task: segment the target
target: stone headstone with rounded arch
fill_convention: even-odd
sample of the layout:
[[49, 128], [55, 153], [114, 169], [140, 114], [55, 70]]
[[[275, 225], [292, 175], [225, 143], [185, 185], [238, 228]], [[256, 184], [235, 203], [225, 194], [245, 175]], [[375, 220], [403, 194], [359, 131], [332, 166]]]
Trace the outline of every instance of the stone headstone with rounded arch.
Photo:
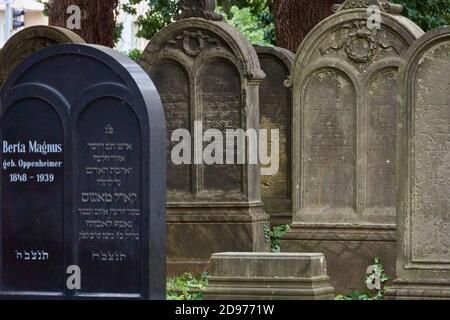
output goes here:
[[45, 48], [56, 44], [73, 43], [85, 43], [83, 39], [75, 33], [67, 29], [58, 27], [40, 25], [36, 26], [28, 27], [13, 35], [4, 45], [0, 51], [0, 88], [8, 76], [20, 63], [33, 53]]
[[292, 135], [292, 93], [291, 88], [284, 87], [284, 82], [290, 73], [294, 54], [290, 51], [284, 48], [254, 45], [262, 68], [266, 76], [260, 87], [260, 129], [267, 129], [267, 135], [271, 137], [273, 142], [272, 130], [278, 130], [279, 142], [277, 156], [275, 150], [269, 148], [268, 155], [277, 157], [277, 165], [272, 161], [267, 165], [261, 165], [267, 170], [267, 174], [261, 175], [261, 193], [265, 212], [270, 215], [271, 225], [275, 226], [285, 224], [290, 224], [292, 221], [292, 196], [291, 183], [292, 153], [291, 147]]
[[[214, 13], [215, 1], [192, 1], [184, 0], [178, 20], [160, 31], [149, 43], [140, 61], [140, 65], [146, 70], [154, 82], [161, 96], [166, 114], [168, 126], [167, 174], [168, 194], [168, 266], [171, 273], [188, 272], [202, 272], [206, 266], [212, 253], [227, 251], [265, 251], [264, 226], [268, 218], [263, 210], [260, 194], [260, 165], [239, 162], [232, 156], [230, 162], [225, 157], [229, 150], [236, 154], [236, 140], [230, 139], [234, 145], [224, 150], [225, 143], [216, 149], [214, 162], [206, 164], [202, 156], [211, 142], [226, 139], [225, 131], [241, 129], [259, 129], [259, 85], [264, 76], [255, 51], [247, 39], [234, 28], [225, 22], [222, 16]], [[184, 143], [185, 148], [180, 149], [180, 143]], [[179, 134], [179, 129], [183, 129], [184, 134]]]
[[375, 257], [380, 257], [388, 274], [395, 274], [396, 238], [396, 195], [397, 185], [396, 162], [397, 118], [397, 73], [405, 52], [423, 32], [417, 25], [400, 15], [402, 6], [376, 0], [366, 1], [347, 0], [342, 4], [334, 6], [335, 13], [324, 20], [311, 31], [300, 46], [295, 58], [289, 83], [292, 87], [294, 105], [293, 146], [294, 154], [293, 173], [293, 226], [282, 242], [282, 250], [301, 252], [323, 252], [326, 256], [331, 281], [337, 292], [341, 293], [365, 289], [364, 283], [366, 268], [373, 263]]
[[399, 193], [397, 233], [399, 244], [397, 254], [397, 279], [385, 294], [391, 299], [450, 299], [450, 200], [449, 196], [450, 154], [448, 134], [450, 129], [450, 27], [447, 26], [430, 31], [414, 43], [405, 55], [399, 74], [400, 92], [399, 147]]
[[145, 72], [132, 60], [106, 47], [74, 44], [65, 44], [50, 47], [33, 54], [15, 69], [2, 88], [0, 121], [2, 146], [0, 157], [3, 167], [1, 179], [0, 208], [0, 252], [0, 296], [9, 298], [142, 299], [165, 299], [165, 121], [163, 108], [158, 93]]

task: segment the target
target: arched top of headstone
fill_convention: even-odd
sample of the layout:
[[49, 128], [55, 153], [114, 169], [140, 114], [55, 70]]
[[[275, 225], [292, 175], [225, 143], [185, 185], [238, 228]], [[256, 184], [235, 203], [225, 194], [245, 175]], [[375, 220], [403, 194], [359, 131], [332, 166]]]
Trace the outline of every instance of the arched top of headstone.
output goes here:
[[265, 78], [265, 74], [261, 69], [258, 57], [251, 43], [236, 29], [224, 21], [213, 21], [200, 18], [189, 18], [180, 20], [170, 24], [155, 35], [148, 45], [140, 61], [141, 66], [145, 69], [157, 60], [161, 60], [166, 57], [165, 52], [174, 52], [188, 65], [192, 64], [191, 61], [206, 54], [213, 54], [217, 52], [224, 55], [229, 56], [239, 69], [240, 73], [250, 80], [261, 80]]
[[5, 43], [0, 52], [0, 87], [15, 67], [33, 53], [49, 46], [57, 44], [70, 43], [86, 43], [83, 39], [75, 33], [67, 29], [58, 27], [40, 25], [26, 28], [16, 33]]
[[[448, 130], [448, 115], [450, 95], [449, 87], [450, 81], [450, 26], [435, 28], [428, 32], [414, 43], [405, 54], [399, 73], [399, 83], [401, 87], [399, 98], [399, 132], [398, 143], [401, 151], [399, 161], [403, 165], [399, 169], [399, 197], [397, 235], [397, 242], [400, 246], [397, 252], [397, 278], [407, 280], [396, 285], [391, 293], [401, 297], [411, 298], [411, 292], [417, 293], [424, 297], [431, 291], [430, 297], [438, 299], [445, 296], [440, 294], [449, 290], [442, 287], [443, 279], [449, 279], [450, 273], [448, 242], [449, 219], [448, 200], [442, 201], [441, 192], [446, 194], [446, 182], [450, 172], [448, 164], [449, 152], [447, 140], [441, 138], [443, 132]], [[426, 283], [437, 283], [434, 287], [426, 285], [426, 293], [421, 293]]]
[[[412, 75], [411, 72], [415, 72], [427, 57], [426, 52], [432, 52], [431, 57], [435, 52], [436, 48], [440, 43], [445, 42], [449, 43], [446, 45], [450, 46], [450, 26], [442, 26], [434, 29], [428, 32], [416, 41], [408, 50], [405, 54], [405, 58], [401, 68], [400, 74], [409, 77]], [[411, 88], [411, 81], [407, 82], [403, 82], [404, 86]]]
[[285, 66], [286, 66], [289, 72], [291, 69], [294, 58], [294, 53], [287, 49], [279, 47], [254, 45], [254, 47], [258, 55], [261, 54], [265, 54], [277, 57], [278, 59], [282, 61]]
[[[132, 95], [136, 105], [153, 107], [143, 112], [150, 114], [155, 111], [160, 121], [164, 123], [164, 115], [161, 103], [156, 89], [148, 75], [131, 59], [109, 48], [100, 45], [82, 44], [62, 44], [46, 48], [34, 54], [18, 66], [5, 82], [1, 92], [2, 96], [14, 87], [20, 86], [24, 84], [35, 83], [34, 78], [37, 74], [41, 74], [39, 83], [48, 88], [55, 96], [63, 96], [69, 106], [73, 106], [77, 100], [83, 99], [85, 92], [89, 92], [92, 88], [110, 84], [122, 86]], [[88, 74], [89, 65], [95, 73]], [[80, 68], [79, 64], [83, 64], [84, 68]], [[157, 99], [152, 101], [147, 99]], [[157, 110], [159, 105], [161, 109]]]
[[300, 46], [296, 54], [290, 79], [286, 83], [290, 86], [295, 79], [307, 76], [305, 72], [307, 66], [312, 66], [317, 62], [326, 60], [345, 63], [349, 68], [349, 73], [364, 73], [371, 67], [382, 60], [395, 59], [400, 59], [402, 55], [416, 39], [423, 35], [423, 30], [412, 21], [400, 15], [388, 13], [385, 9], [378, 12], [380, 19], [373, 19], [374, 12], [367, 9], [370, 3], [387, 4], [381, 1], [345, 1], [342, 8], [318, 24], [306, 37]]
[[341, 4], [337, 4], [333, 5], [332, 9], [334, 12], [338, 12], [344, 10], [354, 9], [359, 8], [369, 8], [376, 5], [380, 10], [394, 14], [400, 14], [403, 10], [403, 6], [399, 4], [393, 4], [388, 1], [390, 0], [346, 0]]
[[179, 20], [187, 18], [196, 17], [216, 21], [221, 21], [225, 18], [223, 16], [214, 12], [216, 5], [216, 0], [181, 0], [181, 12], [176, 18], [176, 20]]

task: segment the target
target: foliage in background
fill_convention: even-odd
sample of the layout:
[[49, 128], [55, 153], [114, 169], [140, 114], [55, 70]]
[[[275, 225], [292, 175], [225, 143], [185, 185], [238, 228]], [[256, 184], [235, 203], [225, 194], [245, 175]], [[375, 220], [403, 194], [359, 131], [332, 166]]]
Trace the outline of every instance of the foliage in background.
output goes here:
[[[218, 11], [225, 14], [227, 20], [252, 40], [254, 39], [256, 43], [263, 44], [275, 44], [275, 32], [271, 10], [271, 0], [219, 0], [217, 8]], [[138, 30], [136, 35], [149, 40], [159, 31], [173, 21], [173, 17], [180, 12], [179, 0], [129, 0], [129, 3], [123, 5], [123, 10], [128, 13], [137, 16], [136, 26]], [[146, 11], [142, 13], [137, 13], [137, 4], [146, 3]]]
[[117, 45], [119, 42], [121, 38], [124, 27], [123, 23], [118, 23], [117, 21], [113, 34], [113, 39], [114, 45]]
[[[143, 38], [150, 40], [156, 33], [173, 21], [173, 17], [179, 12], [180, 5], [178, 0], [130, 0], [127, 4], [122, 5], [123, 10], [128, 13], [133, 15], [137, 15], [136, 26], [138, 27], [137, 36]], [[136, 7], [139, 4], [144, 2], [147, 2], [145, 13], [138, 13]]]
[[272, 10], [272, 0], [217, 0], [216, 2], [219, 6], [223, 8], [223, 10], [229, 14], [231, 12], [229, 12], [232, 6], [238, 6], [239, 8], [243, 8], [247, 7], [251, 9], [252, 14], [257, 14], [262, 11], [266, 9]]
[[257, 15], [252, 14], [251, 9], [247, 7], [241, 8], [233, 5], [230, 9], [229, 14], [220, 9], [215, 10], [219, 13], [223, 14], [227, 22], [241, 32], [252, 44], [267, 45], [272, 45], [275, 41], [275, 31], [270, 12], [266, 11], [261, 12]]
[[43, 10], [43, 14], [44, 16], [48, 16], [49, 12], [47, 11], [49, 10], [48, 6], [48, 2], [43, 0], [35, 0], [35, 1], [40, 3], [43, 4], [44, 8]]
[[365, 285], [373, 284], [376, 279], [380, 279], [381, 284], [381, 288], [372, 292], [362, 293], [355, 291], [348, 295], [340, 295], [336, 296], [336, 300], [383, 300], [385, 292], [389, 287], [385, 287], [385, 283], [391, 278], [385, 274], [383, 265], [377, 256], [374, 260], [374, 272], [368, 275], [365, 281]]
[[265, 225], [265, 235], [266, 243], [267, 241], [270, 245], [270, 250], [272, 253], [276, 253], [280, 252], [281, 239], [284, 234], [290, 230], [290, 226], [288, 225], [283, 225], [275, 227], [271, 230], [269, 225]]
[[[228, 21], [244, 33], [250, 40], [260, 44], [276, 44], [276, 35], [274, 25], [274, 0], [217, 0], [218, 7], [218, 11], [224, 12]], [[157, 32], [173, 21], [173, 17], [179, 12], [179, 0], [129, 0], [128, 3], [122, 5], [124, 11], [137, 16], [137, 36], [150, 40]], [[403, 15], [407, 17], [413, 21], [426, 31], [444, 25], [450, 25], [450, 0], [390, 0], [391, 2], [403, 4], [405, 8]], [[120, 37], [122, 26], [118, 24], [114, 31], [114, 41], [116, 44]], [[142, 3], [146, 4], [144, 12], [138, 12], [135, 6]], [[44, 14], [48, 16], [48, 4], [41, 0], [36, 0], [45, 4]], [[295, 20], [304, 21], [304, 17], [300, 16]]]
[[420, 26], [424, 31], [428, 31], [437, 27], [445, 25], [450, 25], [450, 0], [390, 0], [391, 2], [401, 4], [405, 7], [403, 14], [405, 16]]
[[201, 277], [197, 279], [190, 273], [186, 273], [181, 276], [174, 278], [169, 278], [167, 281], [167, 300], [203, 300], [203, 291], [206, 287], [208, 283], [208, 273], [203, 273]]
[[228, 22], [239, 30], [254, 44], [267, 45], [275, 45], [276, 41], [274, 20], [272, 6], [272, 0], [218, 0], [217, 2], [220, 7], [219, 10], [223, 11]]
[[138, 62], [138, 61], [142, 55], [143, 53], [144, 52], [138, 49], [134, 49], [129, 52], [128, 51], [128, 56], [135, 61]]
[[[217, 0], [218, 7], [218, 11], [224, 12], [228, 21], [240, 30], [253, 41], [263, 44], [270, 44], [275, 45], [276, 41], [276, 36], [274, 24], [274, 0]], [[125, 11], [138, 16], [136, 24], [138, 28], [137, 36], [147, 39], [151, 39], [154, 35], [164, 27], [173, 21], [173, 16], [179, 12], [179, 0], [129, 0], [129, 4], [122, 5]], [[450, 0], [389, 0], [393, 2], [403, 4], [405, 7], [403, 14], [419, 25], [423, 29], [426, 31], [442, 25], [450, 24]], [[145, 2], [147, 10], [143, 13], [138, 15], [135, 5]], [[304, 23], [308, 12], [305, 12], [296, 17], [296, 23]], [[336, 3], [342, 2], [342, 0], [337, 0]], [[260, 33], [264, 33], [263, 37]]]

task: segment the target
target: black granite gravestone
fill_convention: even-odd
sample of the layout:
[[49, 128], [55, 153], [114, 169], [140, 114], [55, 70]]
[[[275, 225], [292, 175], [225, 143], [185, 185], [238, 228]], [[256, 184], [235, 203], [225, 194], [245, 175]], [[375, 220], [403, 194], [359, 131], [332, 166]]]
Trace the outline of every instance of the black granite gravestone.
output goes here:
[[[1, 182], [1, 196], [0, 296], [5, 297], [32, 298], [101, 298], [164, 299], [165, 295], [165, 118], [159, 95], [145, 72], [131, 60], [106, 47], [68, 44], [42, 50], [30, 57], [11, 74], [1, 91], [1, 146], [0, 159], [3, 166]], [[77, 279], [70, 266], [80, 267], [80, 288], [76, 288]]]

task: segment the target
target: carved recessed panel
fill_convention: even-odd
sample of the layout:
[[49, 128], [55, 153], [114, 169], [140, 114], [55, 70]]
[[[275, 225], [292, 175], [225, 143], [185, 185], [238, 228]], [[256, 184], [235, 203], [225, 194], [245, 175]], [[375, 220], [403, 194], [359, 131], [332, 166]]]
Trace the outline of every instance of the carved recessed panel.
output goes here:
[[408, 227], [410, 234], [410, 245], [413, 262], [440, 263], [450, 263], [450, 192], [450, 141], [449, 137], [450, 123], [450, 41], [429, 48], [419, 61], [419, 67], [412, 83], [415, 90], [413, 97], [415, 106], [414, 111], [413, 126], [414, 130], [412, 143], [415, 151], [413, 159], [412, 204], [410, 215], [411, 222]]
[[333, 69], [325, 69], [314, 73], [308, 77], [302, 91], [303, 127], [301, 134], [303, 141], [303, 181], [302, 185], [304, 196], [303, 207], [314, 208], [353, 208], [355, 199], [355, 103], [356, 97], [351, 81], [343, 74]]
[[[166, 62], [155, 67], [151, 72], [151, 77], [160, 95], [165, 110], [167, 123], [167, 182], [168, 196], [170, 200], [177, 197], [190, 194], [191, 190], [191, 175], [190, 164], [183, 164], [175, 165], [171, 159], [171, 152], [180, 141], [171, 141], [173, 130], [182, 129], [186, 129], [191, 132], [190, 119], [190, 105], [189, 82], [187, 75], [180, 65], [173, 62]], [[183, 157], [185, 150], [181, 150], [180, 157]]]
[[291, 124], [290, 126], [291, 112], [291, 91], [282, 84], [288, 75], [288, 70], [280, 60], [263, 54], [260, 60], [262, 68], [266, 74], [266, 78], [262, 83], [260, 89], [260, 128], [268, 130], [268, 136], [270, 139], [270, 130], [279, 130], [279, 169], [276, 175], [261, 176], [262, 194], [263, 199], [271, 198], [286, 199], [290, 198], [290, 134]]
[[367, 117], [368, 123], [366, 165], [367, 174], [366, 191], [366, 204], [369, 209], [395, 208], [396, 204], [396, 154], [397, 132], [397, 71], [394, 69], [388, 69], [377, 74], [372, 80], [369, 86], [367, 94], [368, 94]]
[[[227, 62], [223, 61], [217, 61], [208, 65], [200, 75], [199, 84], [203, 126], [203, 132], [209, 129], [218, 129], [224, 138], [227, 129], [234, 130], [242, 128], [242, 119], [244, 108], [242, 104], [240, 93], [240, 78], [235, 68]], [[203, 185], [204, 191], [211, 192], [218, 192], [225, 196], [240, 194], [243, 182], [242, 166], [237, 164], [237, 160], [233, 162], [236, 164], [217, 164], [203, 166]], [[205, 134], [204, 150], [206, 151], [211, 142], [216, 140]], [[223, 151], [228, 152], [228, 148], [224, 145], [224, 147], [209, 154], [219, 155], [217, 152]], [[237, 159], [237, 149], [236, 144], [232, 147], [235, 152], [235, 159]], [[223, 154], [220, 158], [225, 159], [227, 154]]]

